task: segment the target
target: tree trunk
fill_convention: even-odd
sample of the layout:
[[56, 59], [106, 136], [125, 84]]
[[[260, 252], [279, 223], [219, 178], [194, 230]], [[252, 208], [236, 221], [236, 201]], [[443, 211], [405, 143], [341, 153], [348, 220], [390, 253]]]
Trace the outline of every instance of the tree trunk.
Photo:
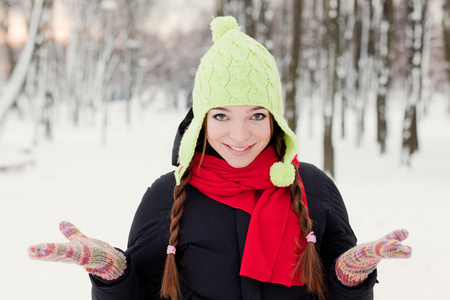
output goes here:
[[[38, 84], [37, 94], [39, 99], [40, 105], [38, 112], [38, 122], [37, 127], [43, 126], [44, 130], [44, 137], [51, 140], [53, 136], [53, 123], [52, 112], [54, 108], [54, 102], [52, 89], [52, 85], [50, 73], [50, 69], [51, 65], [50, 62], [54, 57], [51, 52], [51, 43], [53, 43], [52, 34], [52, 24], [53, 0], [44, 0], [43, 7], [42, 17], [39, 31], [40, 31], [42, 35], [39, 57], [38, 56], [39, 62], [38, 78], [35, 79]], [[37, 45], [34, 50], [40, 49]]]
[[370, 53], [371, 50], [370, 35], [371, 26], [372, 0], [363, 0], [362, 13], [360, 56], [358, 62], [358, 74], [357, 72], [358, 84], [357, 97], [355, 102], [357, 125], [357, 135], [356, 140], [358, 146], [361, 145], [364, 132], [365, 122], [365, 114], [367, 99], [369, 92], [370, 76], [372, 71], [371, 68], [371, 62]]
[[354, 0], [354, 5], [353, 12], [355, 20], [354, 21], [352, 47], [353, 45], [353, 70], [351, 78], [353, 82], [352, 86], [353, 98], [351, 102], [352, 106], [354, 107], [357, 100], [358, 95], [360, 87], [359, 86], [360, 67], [359, 63], [361, 55], [361, 46], [362, 24], [362, 16], [361, 7], [359, 4], [359, 0]]
[[18, 96], [21, 90], [27, 75], [28, 68], [29, 68], [35, 44], [42, 12], [43, 0], [35, 0], [34, 3], [28, 33], [28, 38], [11, 75], [2, 92], [0, 100], [0, 130], [1, 130], [7, 117], [8, 112]]
[[16, 59], [14, 53], [13, 47], [6, 38], [7, 35], [9, 30], [9, 23], [8, 21], [9, 17], [9, 13], [11, 9], [11, 5], [10, 1], [0, 1], [0, 33], [5, 37], [4, 42], [3, 42], [6, 49], [6, 51], [9, 63], [8, 74], [7, 72], [6, 77], [9, 77], [16, 63]]
[[255, 22], [253, 18], [253, 1], [251, 0], [244, 0], [244, 6], [245, 26], [245, 30], [246, 34], [252, 37], [256, 38], [255, 35]]
[[342, 22], [339, 27], [342, 27], [341, 37], [342, 36], [341, 40], [343, 44], [342, 50], [339, 52], [342, 52], [339, 61], [339, 70], [338, 72], [340, 80], [341, 106], [341, 110], [340, 114], [341, 120], [341, 138], [345, 138], [346, 134], [346, 116], [347, 110], [349, 106], [351, 89], [352, 82], [351, 78], [352, 74], [352, 70], [351, 63], [353, 55], [351, 50], [352, 48], [352, 42], [354, 30], [355, 20], [355, 14], [350, 12], [350, 13], [347, 12], [344, 19], [341, 11], [341, 18]]
[[334, 101], [336, 94], [338, 79], [336, 72], [336, 64], [339, 53], [339, 25], [338, 21], [340, 10], [340, 0], [329, 2], [325, 7], [325, 16], [327, 33], [326, 36], [327, 61], [327, 74], [326, 78], [327, 82], [327, 89], [324, 107], [324, 171], [329, 173], [331, 176], [335, 176], [334, 159], [333, 134]]
[[258, 20], [258, 33], [257, 35], [258, 39], [265, 47], [269, 52], [273, 52], [274, 45], [272, 37], [272, 25], [271, 27], [273, 16], [273, 12], [271, 11], [270, 0], [261, 0], [261, 5]]
[[135, 85], [136, 61], [137, 63], [136, 55], [137, 57], [137, 52], [141, 46], [137, 38], [137, 30], [138, 26], [136, 17], [138, 4], [136, 0], [128, 1], [127, 8], [127, 37], [128, 39], [125, 45], [126, 47], [127, 71], [126, 80], [127, 84], [126, 99], [126, 121], [128, 125], [131, 125], [131, 117], [132, 113], [131, 110], [133, 95], [133, 90]]
[[218, 0], [216, 4], [216, 16], [224, 16], [224, 4], [225, 0]]
[[295, 133], [297, 125], [297, 115], [296, 94], [296, 90], [298, 74], [297, 71], [299, 63], [300, 57], [300, 49], [301, 27], [302, 4], [302, 0], [294, 0], [293, 13], [294, 27], [293, 34], [293, 38], [291, 56], [287, 77], [286, 84], [286, 94], [285, 98], [286, 106], [285, 114], [289, 126]]
[[411, 157], [419, 148], [418, 138], [417, 131], [417, 110], [416, 105], [411, 105], [405, 110], [404, 120], [403, 139], [404, 161], [408, 166], [411, 164]]
[[[280, 58], [281, 63], [280, 68], [281, 72], [280, 73], [281, 81], [283, 86], [286, 86], [287, 76], [289, 65], [291, 61], [289, 49], [290, 31], [291, 33], [290, 27], [291, 23], [287, 21], [290, 18], [284, 18], [282, 22], [280, 22], [279, 35], [280, 35], [279, 39], [280, 43], [276, 43], [274, 46], [274, 50]], [[289, 5], [291, 0], [282, 0], [281, 11], [282, 16], [288, 16], [290, 9]]]
[[408, 52], [408, 57], [409, 67], [407, 105], [405, 111], [403, 131], [403, 139], [402, 143], [403, 149], [403, 162], [410, 166], [411, 156], [419, 149], [419, 145], [417, 131], [417, 106], [422, 96], [422, 78], [423, 44], [424, 27], [423, 27], [426, 10], [427, 1], [422, 2], [421, 0], [411, 0], [408, 4], [408, 19], [406, 36], [408, 40], [406, 45], [410, 45]]
[[379, 31], [380, 39], [378, 64], [378, 82], [377, 105], [377, 141], [380, 147], [380, 152], [383, 154], [386, 150], [387, 125], [386, 112], [386, 106], [387, 96], [389, 89], [389, 83], [391, 78], [390, 69], [391, 63], [390, 58], [392, 39], [393, 15], [393, 5], [391, 1], [385, 1], [383, 7], [383, 12], [381, 21], [379, 25]]
[[218, 0], [218, 7], [216, 11], [217, 11], [219, 16], [223, 16], [230, 15], [234, 16], [237, 19], [238, 23], [243, 25], [242, 31], [247, 29], [245, 25], [246, 15], [246, 9], [245, 9], [248, 1], [251, 2], [251, 0]]
[[309, 97], [310, 101], [309, 105], [308, 120], [309, 136], [313, 137], [313, 130], [314, 112], [316, 99], [321, 99], [321, 81], [320, 79], [322, 70], [321, 65], [323, 38], [321, 31], [323, 28], [323, 21], [321, 20], [320, 13], [322, 8], [319, 1], [313, 1], [312, 8], [312, 12], [310, 16], [310, 22], [309, 30], [313, 32], [312, 39], [307, 43], [310, 45], [311, 53], [308, 58], [309, 84]]
[[445, 48], [446, 69], [447, 77], [447, 83], [449, 88], [450, 86], [450, 0], [444, 0], [443, 7], [443, 16], [442, 21], [443, 25], [443, 29]]

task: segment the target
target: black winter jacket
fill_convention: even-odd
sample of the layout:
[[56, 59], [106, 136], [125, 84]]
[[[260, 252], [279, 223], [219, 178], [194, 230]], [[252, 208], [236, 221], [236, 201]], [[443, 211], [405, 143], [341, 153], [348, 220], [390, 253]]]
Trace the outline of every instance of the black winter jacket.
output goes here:
[[[250, 216], [244, 211], [227, 206], [209, 198], [189, 184], [186, 189], [188, 197], [185, 204], [176, 256], [182, 287], [183, 300], [290, 300], [317, 299], [315, 295], [307, 294], [305, 286], [288, 288], [282, 285], [261, 282], [240, 276], [239, 272]], [[173, 200], [174, 176], [172, 172], [162, 176], [152, 184], [143, 197], [132, 224], [129, 237], [128, 248], [125, 253], [127, 258], [127, 267], [123, 276], [116, 280], [109, 282], [91, 275], [92, 289], [92, 299], [105, 300], [137, 300], [158, 299], [169, 237], [170, 215]], [[328, 289], [328, 299], [338, 300], [345, 299], [373, 300], [373, 287], [376, 281], [376, 270], [371, 274], [367, 280], [358, 286], [353, 288], [345, 287], [337, 280], [334, 269], [334, 263], [338, 256], [356, 244], [356, 239], [350, 226], [346, 209], [341, 196], [333, 181], [325, 174], [313, 165], [301, 162], [299, 171], [305, 188], [310, 217], [313, 222], [313, 230], [317, 239], [315, 246], [320, 255], [326, 274]]]

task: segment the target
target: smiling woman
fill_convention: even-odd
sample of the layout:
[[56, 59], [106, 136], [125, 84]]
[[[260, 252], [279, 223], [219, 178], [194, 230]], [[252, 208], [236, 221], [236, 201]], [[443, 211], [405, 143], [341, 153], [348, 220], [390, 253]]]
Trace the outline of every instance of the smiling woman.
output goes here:
[[240, 168], [245, 167], [251, 163], [267, 146], [271, 138], [271, 118], [268, 110], [258, 106], [228, 106], [211, 109], [208, 113], [206, 120], [206, 137], [209, 144], [228, 164], [235, 168]]
[[281, 84], [275, 61], [270, 53], [255, 40], [241, 32], [234, 17], [218, 17], [211, 22], [214, 44], [203, 57], [196, 75], [193, 96], [193, 108], [180, 124], [174, 144], [177, 169], [162, 176], [147, 190], [135, 215], [129, 235], [128, 249], [124, 252], [101, 241], [85, 237], [73, 224], [61, 223], [61, 230], [70, 242], [65, 244], [40, 244], [29, 248], [29, 255], [35, 259], [67, 262], [81, 265], [89, 272], [92, 284], [92, 298], [101, 300], [202, 299], [220, 300], [225, 299], [284, 300], [343, 299], [371, 300], [377, 276], [375, 268], [382, 258], [410, 257], [411, 248], [400, 244], [408, 235], [407, 230], [397, 230], [374, 242], [356, 246], [356, 238], [350, 225], [345, 205], [337, 188], [327, 175], [312, 165], [297, 161], [297, 137], [289, 128], [283, 116], [283, 100], [281, 96]]

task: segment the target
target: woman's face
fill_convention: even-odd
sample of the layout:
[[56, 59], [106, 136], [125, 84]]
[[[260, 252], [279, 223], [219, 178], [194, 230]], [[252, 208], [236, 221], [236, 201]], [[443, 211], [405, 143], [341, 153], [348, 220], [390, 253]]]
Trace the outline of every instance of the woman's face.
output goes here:
[[212, 109], [207, 113], [206, 132], [206, 136], [207, 140], [214, 150], [234, 168], [242, 168], [248, 166], [266, 147], [270, 141], [271, 137], [271, 118], [268, 110], [258, 106], [244, 105], [246, 106], [228, 106]]

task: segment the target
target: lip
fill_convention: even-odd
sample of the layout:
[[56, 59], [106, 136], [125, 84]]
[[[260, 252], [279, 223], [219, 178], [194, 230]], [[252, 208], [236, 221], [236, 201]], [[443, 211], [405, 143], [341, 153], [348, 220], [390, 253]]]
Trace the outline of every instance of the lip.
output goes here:
[[253, 144], [249, 146], [237, 146], [226, 144], [224, 143], [225, 148], [233, 155], [238, 156], [243, 156], [249, 153], [251, 150], [255, 145], [256, 144]]

